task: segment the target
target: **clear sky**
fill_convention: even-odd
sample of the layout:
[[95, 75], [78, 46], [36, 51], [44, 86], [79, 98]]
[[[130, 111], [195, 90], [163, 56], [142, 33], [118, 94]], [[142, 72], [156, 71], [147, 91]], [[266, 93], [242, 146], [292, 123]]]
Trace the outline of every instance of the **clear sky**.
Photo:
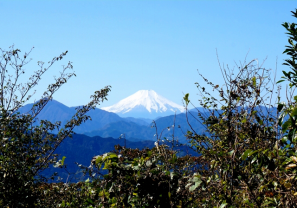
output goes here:
[[277, 77], [281, 77], [281, 71], [289, 69], [281, 65], [286, 56], [282, 55], [287, 41], [286, 30], [280, 25], [284, 22], [297, 22], [291, 15], [291, 11], [297, 7], [296, 1], [204, 1], [134, 0], [102, 1], [98, 0], [28, 1], [0, 0], [1, 33], [0, 38], [0, 48], [6, 49], [13, 44], [23, 52], [28, 51], [34, 46], [35, 48], [31, 54], [32, 62], [25, 68], [35, 71], [38, 61], [46, 62], [68, 49], [68, 54], [64, 60], [55, 64], [51, 70], [43, 78], [38, 88], [36, 96], [40, 95], [53, 78], [67, 61], [72, 61], [77, 76], [73, 78], [55, 94], [54, 99], [59, 101], [69, 106], [75, 106], [87, 103], [91, 94], [107, 85], [111, 85], [112, 89], [107, 101], [99, 107], [110, 106], [139, 90], [154, 90], [159, 94], [181, 105], [183, 93], [190, 93], [190, 98], [192, 102], [198, 99], [198, 92], [194, 83], [203, 81], [198, 75], [197, 68], [206, 77], [214, 83], [222, 84], [222, 79], [216, 55], [216, 48], [221, 63], [233, 66], [243, 60], [248, 52], [247, 61], [256, 58], [261, 62], [266, 58], [265, 67], [275, 70], [277, 61]]

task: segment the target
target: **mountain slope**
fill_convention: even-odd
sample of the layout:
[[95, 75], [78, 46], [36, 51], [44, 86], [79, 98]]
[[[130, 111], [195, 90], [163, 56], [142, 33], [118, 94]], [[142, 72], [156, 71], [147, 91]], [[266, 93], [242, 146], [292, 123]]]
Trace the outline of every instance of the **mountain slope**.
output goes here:
[[[110, 123], [121, 121], [125, 121], [130, 122], [130, 120], [141, 125], [150, 125], [142, 119], [141, 120], [137, 119], [128, 119], [122, 118], [116, 114], [109, 112], [97, 108], [90, 111], [86, 114], [91, 116], [92, 120], [89, 120], [79, 126], [74, 128], [75, 133], [82, 133], [97, 130], [101, 128]], [[61, 121], [62, 126], [68, 122], [76, 112], [75, 107], [69, 107], [55, 100], [51, 100], [43, 109], [38, 116], [38, 120], [48, 120], [53, 123], [59, 121]], [[33, 105], [34, 104], [28, 104], [18, 110], [21, 114], [29, 112]], [[54, 131], [53, 133], [58, 133]]]
[[[85, 134], [89, 136], [97, 136], [106, 137], [119, 138], [121, 134], [125, 134], [126, 139], [133, 141], [150, 140], [156, 141], [156, 132], [155, 128], [151, 128], [151, 123], [152, 119], [140, 119], [128, 117], [124, 118], [119, 117], [117, 114], [99, 109], [96, 108], [88, 113], [92, 119], [87, 121], [79, 126], [74, 128], [74, 132], [81, 134]], [[38, 117], [39, 120], [48, 120], [52, 122], [61, 121], [62, 125], [69, 121], [75, 113], [75, 107], [68, 107], [57, 101], [51, 100], [41, 112]], [[186, 119], [185, 114], [181, 113], [176, 115], [176, 121], [175, 126], [181, 125], [181, 128], [175, 128], [175, 137], [179, 139], [179, 142], [186, 143], [186, 139], [183, 133], [186, 133], [189, 128]], [[161, 131], [174, 124], [174, 115], [167, 116], [156, 119], [157, 129], [160, 136]], [[202, 131], [201, 124], [197, 123], [196, 119], [189, 117], [189, 120], [196, 131], [200, 132]], [[28, 113], [34, 104], [27, 104], [18, 111], [21, 113]], [[163, 131], [162, 137], [171, 137], [172, 133], [172, 129]], [[57, 133], [57, 131], [53, 131], [52, 133]]]
[[[85, 135], [78, 134], [74, 134], [72, 138], [66, 138], [56, 150], [55, 153], [60, 155], [59, 158], [66, 157], [65, 162], [67, 166], [67, 170], [72, 173], [70, 177], [68, 178], [68, 173], [60, 168], [54, 168], [52, 165], [42, 173], [45, 176], [50, 177], [54, 172], [58, 172], [59, 176], [62, 177], [64, 182], [67, 180], [71, 182], [76, 182], [81, 181], [87, 179], [88, 175], [84, 176], [81, 172], [79, 168], [75, 163], [81, 164], [84, 166], [88, 167], [91, 161], [94, 156], [113, 151], [115, 145], [119, 145], [124, 146], [126, 143], [126, 148], [138, 149], [151, 148], [155, 146], [153, 141], [143, 141], [133, 142], [128, 140], [124, 141], [123, 139], [103, 138], [98, 136], [94, 137], [89, 137]], [[180, 151], [179, 155], [184, 155], [187, 153], [197, 156], [199, 154], [188, 148], [184, 146], [179, 146], [173, 149]], [[73, 179], [72, 177], [73, 173], [77, 173]]]
[[159, 95], [153, 90], [141, 90], [111, 106], [100, 108], [110, 112], [116, 113], [121, 116], [125, 117], [148, 118], [153, 119], [157, 117], [171, 115], [175, 113], [175, 112], [180, 113], [184, 112], [184, 107], [177, 104]]
[[[109, 137], [118, 138], [121, 134], [125, 134], [126, 138], [132, 141], [147, 140], [151, 140], [156, 141], [156, 129], [150, 125], [146, 126], [141, 126], [136, 123], [132, 122], [128, 123], [125, 121], [116, 122], [110, 123], [99, 129], [94, 131], [84, 133], [89, 136], [94, 136]], [[157, 132], [160, 139], [164, 139], [164, 137], [171, 139], [173, 132], [175, 139], [182, 143], [187, 143], [185, 135], [189, 129], [191, 130], [190, 126], [188, 125], [186, 117], [184, 113], [182, 113], [175, 116], [174, 115], [162, 117], [156, 120], [156, 124], [158, 132]], [[198, 118], [197, 113], [192, 112], [193, 115], [189, 115], [188, 119], [193, 128], [197, 134], [201, 134], [205, 133], [205, 128], [202, 124], [201, 118]], [[174, 132], [172, 126], [175, 125]], [[170, 129], [168, 130], [168, 126]]]

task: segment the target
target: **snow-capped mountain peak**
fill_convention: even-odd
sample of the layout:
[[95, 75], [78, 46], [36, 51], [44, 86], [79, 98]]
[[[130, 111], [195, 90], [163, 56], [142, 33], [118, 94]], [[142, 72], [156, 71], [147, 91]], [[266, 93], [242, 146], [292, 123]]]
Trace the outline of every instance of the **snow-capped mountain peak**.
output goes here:
[[184, 107], [177, 104], [159, 95], [153, 90], [140, 90], [112, 106], [100, 108], [106, 111], [113, 112], [125, 117], [141, 117], [154, 118], [158, 116], [164, 116], [176, 113], [184, 112]]

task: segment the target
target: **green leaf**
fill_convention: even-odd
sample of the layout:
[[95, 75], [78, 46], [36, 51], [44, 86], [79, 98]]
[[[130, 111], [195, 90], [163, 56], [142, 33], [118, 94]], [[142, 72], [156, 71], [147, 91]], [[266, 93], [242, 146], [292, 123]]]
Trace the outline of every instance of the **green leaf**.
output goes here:
[[279, 80], [276, 84], [286, 81], [284, 80]]
[[96, 165], [99, 165], [97, 164], [102, 163], [102, 156], [98, 156], [95, 161]]
[[113, 153], [111, 153], [108, 155], [108, 159], [117, 158], [118, 158], [117, 154]]
[[290, 124], [291, 126], [291, 120], [290, 119], [286, 121], [282, 126], [282, 131], [284, 134], [287, 130], [289, 126]]
[[183, 97], [185, 98], [183, 98], [186, 103], [187, 106], [190, 101], [188, 98], [189, 98], [189, 93], [188, 93]]
[[64, 162], [66, 158], [67, 157], [63, 156], [61, 162], [62, 167], [64, 164]]
[[234, 150], [231, 151], [227, 153], [231, 156], [232, 154], [233, 156]]
[[278, 103], [278, 107], [277, 108], [278, 112], [282, 112], [281, 111], [285, 105], [282, 103]]
[[202, 180], [200, 178], [196, 177], [194, 177], [193, 181], [196, 181], [194, 185], [192, 185], [189, 189], [190, 192], [194, 191], [197, 187], [199, 187], [202, 182]]
[[60, 207], [65, 207], [65, 202], [64, 199], [60, 205]]
[[289, 139], [285, 136], [281, 139], [282, 143], [286, 144], [288, 140]]
[[257, 115], [256, 114], [256, 119], [259, 124], [262, 125], [263, 124], [263, 120], [261, 120], [261, 118]]
[[221, 204], [220, 207], [221, 208], [223, 208], [227, 206], [229, 204], [225, 202]]
[[257, 156], [256, 156], [252, 159], [251, 164], [252, 164], [257, 160]]
[[296, 138], [295, 137], [296, 129], [294, 128], [295, 129], [291, 129], [288, 134], [289, 135], [287, 135], [289, 140], [292, 141]]
[[249, 149], [247, 150], [243, 153], [241, 157], [242, 157], [242, 160], [245, 160], [248, 156], [250, 152], [251, 152], [253, 151]]
[[296, 115], [297, 115], [297, 108], [294, 108], [291, 114], [292, 117]]
[[263, 207], [273, 203], [273, 201], [268, 201], [263, 204], [262, 205]]
[[253, 77], [252, 80], [254, 88], [255, 86], [256, 88], [256, 77]]

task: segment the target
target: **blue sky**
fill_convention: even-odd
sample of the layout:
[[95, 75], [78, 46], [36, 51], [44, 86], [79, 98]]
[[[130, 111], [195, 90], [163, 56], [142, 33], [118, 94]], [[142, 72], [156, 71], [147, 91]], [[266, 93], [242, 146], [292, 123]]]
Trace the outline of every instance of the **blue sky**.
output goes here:
[[99, 107], [110, 106], [139, 90], [150, 89], [178, 104], [182, 104], [183, 93], [190, 93], [190, 98], [195, 104], [199, 97], [198, 92], [194, 83], [203, 81], [198, 75], [197, 68], [206, 77], [214, 83], [222, 84], [222, 79], [216, 55], [216, 48], [221, 63], [227, 64], [231, 67], [243, 60], [248, 52], [247, 61], [257, 58], [261, 62], [267, 57], [264, 67], [271, 68], [275, 71], [277, 59], [277, 77], [281, 77], [281, 71], [289, 69], [281, 65], [286, 57], [282, 53], [287, 42], [286, 30], [280, 25], [284, 22], [297, 22], [291, 15], [291, 11], [296, 9], [296, 1], [171, 1], [167, 0], [149, 1], [122, 1], [76, 1], [72, 0], [54, 1], [0, 1], [1, 32], [0, 39], [0, 48], [6, 49], [13, 44], [24, 52], [30, 50], [32, 46], [36, 47], [31, 54], [32, 61], [26, 68], [33, 71], [37, 68], [37, 60], [46, 62], [68, 49], [68, 54], [64, 60], [55, 64], [51, 70], [43, 78], [37, 89], [36, 100], [53, 80], [53, 75], [57, 75], [67, 61], [72, 61], [77, 76], [73, 78], [54, 95], [55, 99], [69, 106], [75, 106], [87, 103], [91, 94], [107, 85], [111, 85], [112, 89], [107, 101]]

